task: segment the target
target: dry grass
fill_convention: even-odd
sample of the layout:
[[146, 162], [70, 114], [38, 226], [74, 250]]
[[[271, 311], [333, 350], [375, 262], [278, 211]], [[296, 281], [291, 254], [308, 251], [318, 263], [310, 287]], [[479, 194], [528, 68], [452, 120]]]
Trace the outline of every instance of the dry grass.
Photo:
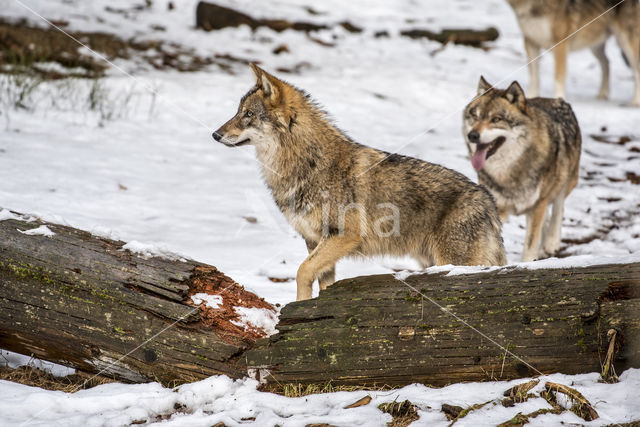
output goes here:
[[31, 366], [24, 366], [14, 369], [0, 366], [0, 380], [10, 381], [30, 386], [42, 388], [48, 390], [55, 390], [70, 393], [83, 389], [91, 388], [106, 383], [115, 382], [115, 380], [100, 376], [93, 378], [90, 374], [78, 373], [63, 377], [57, 377], [49, 373]]
[[282, 395], [286, 397], [301, 397], [314, 394], [340, 392], [343, 391], [351, 392], [356, 391], [386, 391], [394, 389], [386, 385], [376, 386], [358, 386], [334, 385], [330, 382], [324, 384], [296, 384], [292, 383], [284, 384], [275, 384], [271, 383], [261, 386], [260, 390], [274, 393]]

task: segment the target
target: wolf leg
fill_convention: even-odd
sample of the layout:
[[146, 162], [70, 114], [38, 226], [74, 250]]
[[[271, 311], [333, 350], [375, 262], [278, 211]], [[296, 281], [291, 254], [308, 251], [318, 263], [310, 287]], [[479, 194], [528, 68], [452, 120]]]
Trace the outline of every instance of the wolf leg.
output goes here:
[[621, 26], [621, 28], [614, 28], [614, 33], [619, 46], [627, 58], [634, 77], [635, 83], [634, 95], [630, 103], [632, 106], [640, 106], [640, 29], [635, 28], [631, 29]]
[[606, 55], [605, 50], [605, 43], [601, 43], [603, 44], [593, 47], [591, 50], [593, 54], [599, 62], [601, 69], [601, 84], [597, 98], [600, 99], [608, 99], [610, 90], [609, 61]]
[[537, 45], [530, 40], [525, 37], [525, 50], [527, 55], [530, 77], [530, 85], [529, 90], [528, 97], [538, 97], [540, 92], [539, 87], [539, 77], [540, 73], [539, 68], [539, 59], [535, 59], [538, 57], [540, 50]]
[[506, 222], [509, 216], [509, 214], [507, 210], [505, 209], [499, 209], [498, 212], [501, 222], [501, 223], [503, 226]]
[[318, 279], [320, 290], [324, 290], [335, 282], [335, 263], [331, 269], [329, 270], [324, 272], [319, 275]]
[[553, 202], [553, 204], [551, 216], [543, 237], [543, 248], [548, 256], [554, 256], [560, 247], [561, 239], [561, 231], [564, 212], [564, 206], [565, 194], [560, 194]]
[[526, 229], [525, 244], [522, 257], [522, 261], [532, 261], [538, 258], [540, 247], [541, 232], [548, 204], [548, 201], [543, 199], [538, 202], [531, 211], [527, 213], [526, 220]]
[[321, 239], [320, 241], [301, 265], [298, 270], [296, 281], [297, 281], [297, 300], [311, 299], [313, 281], [324, 272], [328, 272], [332, 270], [338, 260], [352, 253], [360, 245], [360, 238], [347, 236], [332, 236]]
[[553, 52], [554, 56], [555, 78], [555, 98], [564, 98], [565, 96], [566, 73], [567, 67], [567, 59], [568, 49], [567, 42], [565, 41], [560, 43], [554, 48]]
[[[324, 290], [335, 282], [335, 264], [331, 269], [320, 274], [318, 279], [320, 290]], [[312, 241], [305, 238], [305, 242], [309, 253], [310, 253], [317, 247], [317, 242]]]

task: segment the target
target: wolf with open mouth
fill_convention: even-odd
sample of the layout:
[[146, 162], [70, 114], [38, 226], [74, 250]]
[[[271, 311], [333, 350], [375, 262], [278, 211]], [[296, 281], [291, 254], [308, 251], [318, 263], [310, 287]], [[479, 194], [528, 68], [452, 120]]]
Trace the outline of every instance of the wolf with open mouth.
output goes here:
[[[520, 85], [515, 81], [505, 90], [495, 89], [481, 76], [478, 88], [478, 94], [465, 108], [463, 116], [463, 131], [473, 167], [477, 171], [479, 182], [489, 190], [495, 199], [503, 223], [509, 214], [525, 214], [527, 219], [525, 245], [522, 257], [523, 261], [529, 261], [555, 254], [560, 247], [560, 238], [565, 199], [577, 184], [581, 146], [581, 136], [578, 123], [570, 105], [562, 99], [538, 98], [527, 99]], [[551, 215], [547, 217], [548, 205], [553, 205]]]

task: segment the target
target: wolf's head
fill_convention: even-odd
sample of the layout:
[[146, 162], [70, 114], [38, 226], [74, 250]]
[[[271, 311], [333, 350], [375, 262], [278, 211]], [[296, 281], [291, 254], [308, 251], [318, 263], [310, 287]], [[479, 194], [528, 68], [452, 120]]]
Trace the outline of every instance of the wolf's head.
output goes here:
[[[473, 167], [477, 170], [481, 170], [489, 158], [499, 153], [500, 148], [505, 152], [513, 152], [516, 148], [519, 138], [524, 135], [528, 118], [526, 114], [526, 100], [524, 92], [520, 85], [515, 81], [505, 90], [499, 90], [492, 87], [482, 76], [478, 85], [478, 95], [465, 109], [463, 117], [463, 132], [471, 157]], [[507, 156], [500, 152], [496, 159]]]
[[256, 85], [242, 97], [236, 115], [211, 135], [215, 140], [231, 147], [247, 145], [261, 145], [271, 143], [276, 137], [277, 133], [285, 130], [294, 118], [287, 113], [286, 100], [289, 89], [288, 85], [252, 63], [251, 67], [256, 77]]

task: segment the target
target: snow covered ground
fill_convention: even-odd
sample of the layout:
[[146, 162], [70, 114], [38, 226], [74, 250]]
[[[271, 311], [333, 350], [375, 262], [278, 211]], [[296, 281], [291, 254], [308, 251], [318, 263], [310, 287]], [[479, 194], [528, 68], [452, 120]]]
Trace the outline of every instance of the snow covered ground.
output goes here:
[[[378, 410], [378, 405], [388, 402], [409, 400], [418, 407], [419, 418], [411, 426], [446, 426], [450, 423], [440, 409], [443, 403], [464, 407], [490, 402], [455, 423], [460, 426], [491, 426], [507, 421], [520, 412], [530, 413], [542, 408], [552, 408], [544, 399], [537, 397], [511, 407], [505, 407], [500, 403], [505, 390], [523, 381], [458, 384], [438, 389], [416, 384], [392, 391], [366, 391], [326, 393], [293, 398], [257, 391], [257, 381], [247, 379], [234, 381], [224, 376], [214, 376], [202, 381], [181, 386], [175, 389], [164, 388], [157, 383], [129, 385], [115, 383], [103, 385], [71, 394], [54, 391], [47, 391], [10, 382], [0, 382], [0, 412], [2, 425], [58, 426], [117, 426], [137, 424], [172, 426], [213, 426], [220, 422], [230, 427], [252, 423], [259, 426], [305, 426], [309, 424], [322, 423], [339, 426], [384, 426], [391, 421], [391, 416]], [[640, 370], [632, 369], [623, 373], [618, 384], [601, 384], [597, 373], [572, 376], [558, 374], [542, 377], [531, 393], [538, 394], [543, 388], [545, 381], [568, 384], [576, 388], [593, 404], [601, 417], [587, 425], [606, 425], [638, 420], [637, 390], [640, 385]], [[529, 425], [537, 426], [585, 424], [584, 420], [571, 412], [566, 411], [559, 415], [544, 414], [532, 419]], [[355, 408], [343, 408], [368, 395], [372, 398], [371, 403]]]
[[[252, 148], [229, 149], [213, 141], [210, 133], [234, 114], [239, 99], [254, 83], [248, 66], [234, 65], [232, 75], [214, 66], [199, 72], [158, 71], [134, 59], [116, 61], [100, 84], [102, 107], [88, 112], [85, 101], [96, 85], [89, 81], [43, 82], [32, 92], [33, 110], [6, 110], [0, 93], [0, 206], [129, 241], [132, 246], [147, 254], [174, 252], [215, 266], [273, 304], [295, 300], [295, 272], [307, 253], [303, 240], [286, 224], [262, 182]], [[514, 15], [504, 0], [350, 1], [329, 0], [324, 2], [227, 0], [217, 2], [257, 16], [333, 24], [347, 20], [365, 29], [356, 35], [337, 26], [313, 35], [335, 46], [327, 47], [298, 32], [233, 28], [207, 33], [194, 29], [196, 0], [173, 1], [175, 10], [167, 11], [167, 2], [155, 0], [151, 7], [135, 11], [129, 0], [0, 0], [0, 16], [46, 26], [35, 13], [57, 21], [68, 21], [67, 30], [103, 31], [138, 40], [164, 39], [195, 50], [199, 55], [229, 54], [239, 58], [262, 61], [264, 68], [308, 91], [334, 116], [337, 124], [357, 141], [389, 151], [411, 155], [461, 171], [475, 180], [461, 133], [462, 109], [475, 93], [480, 74], [501, 88], [515, 79], [527, 86], [529, 80], [520, 34]], [[640, 109], [626, 108], [634, 83], [613, 40], [606, 46], [612, 68], [612, 101], [595, 101], [600, 75], [597, 63], [588, 50], [570, 55], [567, 92], [583, 130], [582, 180], [566, 202], [563, 254], [582, 264], [612, 262], [621, 257], [640, 260], [640, 187], [626, 179], [628, 171], [640, 175]], [[372, 405], [347, 411], [339, 409], [364, 393], [339, 394], [291, 400], [258, 393], [253, 382], [214, 378], [173, 391], [154, 385], [107, 385], [69, 395], [0, 382], [0, 414], [11, 423], [118, 425], [140, 419], [149, 420], [179, 402], [189, 409], [171, 421], [176, 425], [210, 425], [222, 420], [230, 426], [254, 415], [267, 424], [296, 425], [321, 421], [350, 426], [367, 419], [373, 424], [389, 421]], [[597, 423], [622, 422], [640, 418], [640, 403], [635, 392], [640, 381], [638, 371], [628, 371], [619, 385], [598, 385], [596, 376], [561, 377], [563, 382], [572, 383], [606, 415]], [[421, 423], [444, 424], [440, 402], [466, 405], [488, 400], [510, 386], [506, 382], [452, 386], [439, 391], [413, 385], [395, 393], [421, 406]], [[483, 28], [496, 25], [502, 35], [486, 50], [438, 43], [399, 36], [402, 29], [457, 27]], [[410, 260], [340, 261], [337, 271], [338, 278], [418, 267]], [[524, 218], [511, 217], [503, 229], [509, 262], [519, 261], [524, 239]], [[502, 407], [463, 421], [469, 425], [494, 424], [527, 409], [517, 405], [509, 414]], [[552, 95], [552, 59], [546, 56], [542, 62], [542, 92]], [[625, 144], [598, 142], [592, 135], [630, 136]], [[277, 73], [278, 68], [293, 68], [303, 62], [301, 74]], [[291, 52], [275, 55], [272, 50], [285, 43]], [[553, 421], [579, 422], [567, 412]], [[374, 38], [374, 32], [386, 30], [390, 37]], [[127, 14], [105, 11], [106, 4], [113, 10], [128, 9]], [[537, 418], [535, 423], [551, 422], [548, 415]], [[291, 279], [274, 282], [268, 278]]]

